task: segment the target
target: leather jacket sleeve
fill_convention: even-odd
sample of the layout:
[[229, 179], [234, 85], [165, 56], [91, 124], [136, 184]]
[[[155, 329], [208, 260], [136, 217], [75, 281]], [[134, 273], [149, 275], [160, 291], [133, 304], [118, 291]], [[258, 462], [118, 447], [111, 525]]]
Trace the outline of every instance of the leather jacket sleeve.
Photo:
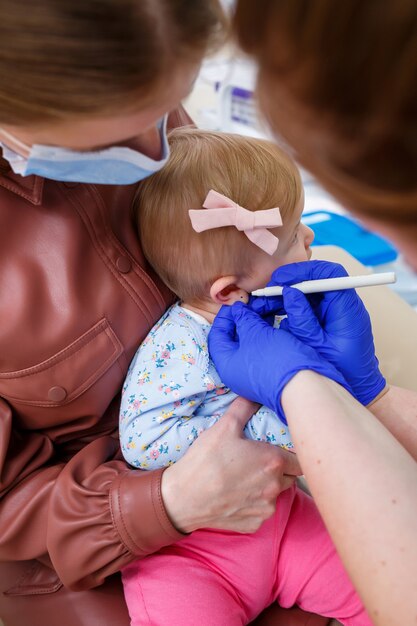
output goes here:
[[[117, 187], [66, 184], [29, 177], [23, 178], [3, 169], [0, 173], [0, 347], [0, 561], [38, 560], [55, 570], [63, 584], [73, 589], [92, 588], [136, 558], [147, 555], [181, 538], [166, 515], [160, 492], [162, 471], [142, 472], [128, 467], [120, 454], [117, 429], [120, 390], [130, 362], [139, 344], [173, 298], [145, 263], [132, 223], [131, 208], [136, 186]], [[170, 114], [170, 126], [192, 122], [182, 111]]]
[[0, 513], [0, 560], [27, 560], [49, 554], [52, 565], [65, 585], [74, 589], [90, 588], [101, 584], [107, 576], [119, 570], [134, 558], [144, 556], [183, 537], [173, 527], [166, 514], [160, 494], [160, 479], [163, 471], [143, 472], [132, 470], [120, 459], [118, 441], [110, 436], [101, 437], [86, 446], [66, 463], [54, 463], [54, 449], [48, 437], [39, 433], [23, 433], [13, 430], [11, 409], [4, 401], [0, 401], [1, 444], [0, 451], [1, 500]]

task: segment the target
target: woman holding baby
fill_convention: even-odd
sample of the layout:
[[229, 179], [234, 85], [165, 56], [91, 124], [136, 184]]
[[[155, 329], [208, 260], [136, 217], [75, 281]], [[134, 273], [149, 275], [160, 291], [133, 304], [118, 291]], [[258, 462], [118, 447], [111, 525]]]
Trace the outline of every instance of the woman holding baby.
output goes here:
[[[29, 3], [4, 0], [0, 8], [0, 29], [1, 255], [2, 366], [0, 378], [1, 470], [0, 532], [0, 616], [7, 626], [56, 624], [57, 614], [62, 624], [129, 624], [116, 572], [129, 563], [173, 543], [198, 527], [253, 532], [272, 514], [277, 495], [292, 484], [300, 470], [291, 453], [243, 439], [241, 433], [254, 408], [241, 399], [175, 466], [149, 473], [130, 470], [121, 457], [117, 439], [119, 393], [131, 357], [155, 321], [171, 302], [171, 294], [144, 261], [130, 213], [138, 182], [162, 168], [168, 156], [165, 125], [176, 126], [188, 121], [176, 108], [190, 90], [203, 55], [217, 43], [223, 24], [216, 2], [155, 1]], [[324, 519], [369, 612], [380, 610], [376, 623], [390, 624], [384, 597], [399, 611], [399, 588], [387, 590], [386, 580], [411, 581], [408, 552], [399, 560], [392, 550], [368, 583], [385, 532], [390, 544], [394, 529], [406, 543], [414, 504], [415, 464], [366, 408], [335, 383], [302, 368], [285, 386], [275, 385], [274, 398], [280, 400], [294, 438], [308, 438], [312, 419], [295, 420], [300, 411], [299, 383], [326, 433], [325, 450], [314, 448], [299, 455]], [[403, 199], [411, 217], [407, 227], [397, 227], [405, 249], [412, 255], [415, 232], [415, 192], [406, 177], [413, 161], [406, 159], [403, 179], [391, 181], [376, 168], [364, 182], [378, 189], [386, 184]], [[378, 400], [382, 418], [395, 423], [397, 413], [414, 412], [413, 396], [391, 389]], [[370, 516], [385, 522], [362, 540], [370, 550], [363, 562], [356, 538]], [[413, 27], [404, 7], [388, 30], [394, 51], [401, 46], [392, 25], [408, 24], [407, 41], [412, 41]], [[409, 61], [404, 43], [400, 66], [404, 68], [402, 86], [406, 94]], [[339, 151], [325, 151], [333, 136], [323, 141], [323, 162], [330, 165]], [[386, 503], [377, 485], [392, 480], [389, 492], [396, 504]], [[307, 342], [293, 318], [287, 331], [303, 345]], [[365, 162], [354, 152], [347, 173], [350, 182], [359, 176], [352, 164]], [[331, 320], [338, 320], [342, 304], [326, 301]], [[390, 231], [396, 205], [384, 206], [385, 222]], [[351, 483], [355, 484], [357, 517], [352, 519]], [[288, 22], [278, 22], [294, 35], [296, 10]], [[320, 306], [308, 315], [323, 325]], [[386, 108], [387, 118], [399, 119], [399, 109]], [[261, 32], [259, 7], [252, 33]], [[409, 611], [407, 586], [403, 586], [403, 607]], [[345, 171], [338, 167], [333, 180], [344, 181]], [[229, 375], [219, 358], [218, 368], [227, 383]], [[415, 124], [412, 109], [405, 107], [408, 120]], [[338, 343], [327, 361], [338, 359]], [[344, 379], [356, 391], [345, 368]], [[318, 344], [311, 348], [323, 359]], [[274, 344], [263, 355], [266, 363]], [[261, 378], [256, 393], [263, 394]], [[366, 456], [366, 467], [356, 462]], [[368, 347], [372, 336], [364, 332]], [[269, 28], [278, 27], [271, 18]]]

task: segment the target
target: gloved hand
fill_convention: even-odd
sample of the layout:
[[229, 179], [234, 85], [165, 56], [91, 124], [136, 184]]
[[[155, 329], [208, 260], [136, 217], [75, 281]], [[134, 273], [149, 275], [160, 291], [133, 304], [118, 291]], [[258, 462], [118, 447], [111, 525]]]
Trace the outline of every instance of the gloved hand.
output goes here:
[[[288, 318], [281, 321], [281, 328], [289, 331], [306, 344], [316, 349], [319, 354], [333, 364], [343, 375], [357, 400], [366, 406], [373, 401], [386, 386], [386, 381], [379, 369], [379, 364], [375, 352], [370, 317], [361, 299], [353, 289], [328, 292], [306, 296], [296, 289], [285, 287], [281, 298], [262, 297], [251, 300], [251, 304], [259, 313], [268, 315], [276, 308], [281, 310], [283, 304]], [[347, 272], [341, 265], [324, 261], [309, 261], [286, 265], [279, 268], [273, 273], [270, 285], [289, 285], [308, 280], [346, 276]]]
[[222, 381], [236, 393], [248, 399], [264, 404], [277, 413], [283, 422], [287, 423], [281, 404], [281, 394], [286, 384], [300, 370], [313, 370], [335, 381], [351, 391], [341, 373], [331, 364], [320, 356], [317, 351], [299, 340], [291, 333], [282, 329], [275, 329], [245, 304], [238, 302], [231, 306], [223, 306], [215, 318], [208, 340], [209, 351]]

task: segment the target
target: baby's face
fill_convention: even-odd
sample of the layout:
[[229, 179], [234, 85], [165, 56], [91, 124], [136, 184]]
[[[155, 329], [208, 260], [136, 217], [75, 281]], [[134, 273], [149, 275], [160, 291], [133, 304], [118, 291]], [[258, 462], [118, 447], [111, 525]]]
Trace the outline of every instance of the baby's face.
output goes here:
[[274, 270], [283, 265], [296, 262], [310, 260], [311, 256], [311, 251], [310, 246], [314, 239], [314, 234], [312, 230], [300, 222], [301, 215], [304, 207], [304, 192], [292, 216], [283, 227], [271, 230], [279, 239], [279, 244], [275, 253], [271, 256], [264, 253], [258, 255], [251, 276], [244, 279], [244, 289], [249, 292], [265, 286], [269, 281]]

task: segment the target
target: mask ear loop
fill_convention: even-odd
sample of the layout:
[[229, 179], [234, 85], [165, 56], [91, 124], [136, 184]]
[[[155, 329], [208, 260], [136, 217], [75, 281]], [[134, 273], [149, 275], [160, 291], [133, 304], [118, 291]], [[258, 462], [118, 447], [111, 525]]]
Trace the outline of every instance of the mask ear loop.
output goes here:
[[3, 129], [0, 128], [0, 141], [3, 136], [6, 140], [5, 142], [8, 148], [13, 151], [18, 152], [16, 153], [25, 158], [29, 157], [31, 149], [28, 145], [16, 138], [14, 136]]
[[170, 147], [167, 135], [168, 113], [166, 113], [161, 119], [159, 123], [158, 122], [158, 127], [160, 132], [162, 149], [163, 153], [162, 160], [167, 159], [170, 154]]

